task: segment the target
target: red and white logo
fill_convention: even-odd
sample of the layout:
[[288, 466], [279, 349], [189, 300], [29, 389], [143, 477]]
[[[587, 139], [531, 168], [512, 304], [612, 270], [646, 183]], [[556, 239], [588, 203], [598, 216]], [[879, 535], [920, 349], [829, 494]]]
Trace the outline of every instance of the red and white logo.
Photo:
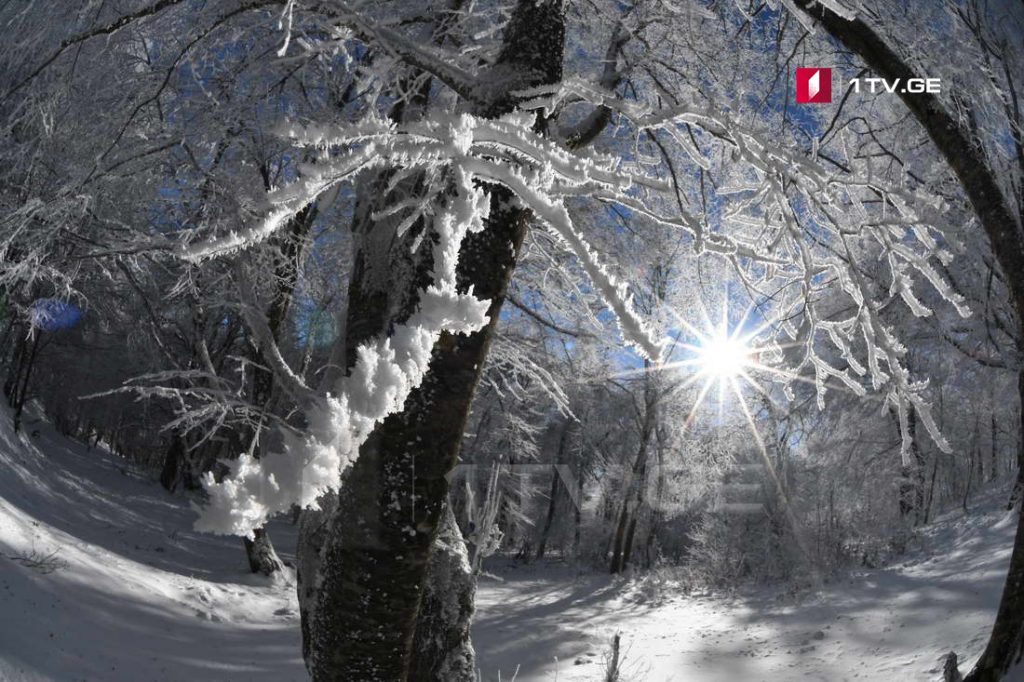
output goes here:
[[830, 68], [796, 68], [796, 103], [801, 104], [813, 104], [830, 103], [832, 99], [831, 94], [832, 77]]

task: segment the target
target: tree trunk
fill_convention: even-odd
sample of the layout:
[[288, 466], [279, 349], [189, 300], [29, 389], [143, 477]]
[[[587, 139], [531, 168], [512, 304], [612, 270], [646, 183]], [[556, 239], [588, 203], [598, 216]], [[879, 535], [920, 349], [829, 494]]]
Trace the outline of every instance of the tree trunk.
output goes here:
[[909, 406], [907, 410], [908, 432], [911, 438], [911, 444], [910, 448], [913, 461], [912, 465], [901, 465], [900, 469], [899, 494], [899, 507], [901, 519], [916, 526], [924, 522], [925, 488], [925, 471], [926, 465], [917, 436], [917, 412], [913, 406]]
[[968, 456], [966, 485], [962, 502], [962, 509], [966, 514], [969, 510], [969, 499], [975, 474], [976, 462], [981, 457], [979, 439], [980, 435], [979, 430], [979, 419], [977, 416], [975, 426], [973, 433], [973, 442], [970, 450]]
[[253, 532], [253, 538], [243, 538], [251, 572], [258, 573], [268, 576], [282, 569], [282, 564], [276, 553], [264, 528], [256, 528]]
[[618, 517], [612, 543], [612, 554], [609, 567], [609, 572], [614, 575], [621, 572], [624, 568], [622, 556], [624, 540], [629, 520], [629, 501], [628, 497], [624, 501]]
[[990, 443], [991, 447], [990, 464], [990, 469], [988, 473], [988, 481], [994, 481], [998, 475], [999, 470], [997, 422], [995, 408], [995, 401], [993, 398], [992, 413], [990, 417]]
[[[655, 500], [651, 514], [646, 539], [643, 546], [644, 550], [645, 568], [649, 568], [654, 564], [656, 557], [654, 554], [655, 542], [663, 517], [662, 506], [662, 502], [664, 495], [664, 489], [665, 479], [662, 466], [659, 466], [657, 477], [657, 483]], [[659, 458], [659, 464], [661, 464], [660, 457]]]
[[[442, 525], [432, 548], [424, 591], [417, 618], [410, 679], [425, 682], [436, 680], [456, 682], [473, 682], [475, 654], [470, 639], [476, 584], [466, 545], [449, 504], [442, 518]], [[323, 548], [326, 540], [327, 522], [337, 509], [337, 494], [329, 493], [319, 500], [320, 509], [303, 511], [300, 522], [296, 569], [304, 659], [309, 660], [311, 636], [311, 622], [316, 603], [317, 580]]]
[[552, 527], [556, 511], [559, 494], [559, 481], [557, 471], [552, 478], [548, 499], [548, 505], [544, 523], [542, 527], [534, 560], [539, 561], [543, 559], [546, 552], [548, 538]]
[[931, 511], [934, 504], [936, 482], [938, 470], [938, 457], [935, 457], [933, 463], [928, 495], [925, 509], [924, 522], [925, 526], [929, 523], [931, 516]]
[[958, 668], [958, 660], [955, 652], [950, 652], [945, 659], [943, 669], [943, 682], [964, 682]]
[[333, 516], [338, 504], [337, 493], [327, 493], [318, 500], [319, 509], [302, 509], [299, 520], [299, 531], [296, 552], [296, 583], [300, 614], [303, 659], [309, 664], [310, 658], [312, 615], [315, 610], [318, 586], [317, 582], [322, 558], [322, 551], [326, 541], [328, 520]]
[[[1023, 220], [1019, 210], [1014, 210], [1006, 200], [996, 176], [986, 163], [985, 153], [975, 142], [971, 135], [935, 95], [907, 93], [905, 89], [898, 95], [922, 125], [958, 179], [990, 241], [994, 255], [1002, 269], [1017, 316], [1017, 344], [1024, 343], [1024, 241], [1021, 234]], [[1018, 523], [1010, 568], [991, 637], [985, 651], [973, 670], [965, 679], [969, 682], [994, 682], [1020, 661], [1024, 650], [1024, 524]], [[868, 66], [889, 80], [898, 78], [905, 83], [907, 78], [921, 76], [860, 18], [848, 21], [813, 0], [795, 0], [797, 5], [812, 14], [829, 33], [862, 58]], [[1024, 486], [1024, 447], [1018, 453], [1017, 503]], [[1024, 371], [1019, 374], [1019, 395], [1024, 406]], [[1024, 511], [1024, 504], [1019, 504], [1018, 509]]]
[[623, 569], [629, 566], [632, 554], [632, 549], [634, 545], [636, 529], [641, 509], [638, 507], [630, 520], [627, 530], [625, 538], [622, 556], [622, 567]]
[[[1018, 497], [1016, 501], [1018, 518], [1013, 549], [1005, 585], [990, 638], [985, 649], [972, 671], [964, 678], [964, 682], [996, 682], [1004, 678], [1011, 668], [1021, 665], [1024, 658], [1024, 501]], [[1017, 487], [1021, 486], [1024, 467], [1019, 466], [1024, 460], [1024, 447], [1018, 450], [1018, 470]], [[1018, 387], [1022, 405], [1024, 405], [1024, 371], [1018, 374]], [[1024, 409], [1022, 409], [1019, 427], [1024, 435]]]
[[471, 235], [464, 249], [482, 257], [464, 270], [479, 297], [492, 299], [490, 325], [471, 336], [442, 335], [422, 385], [408, 396], [404, 413], [389, 416], [366, 442], [347, 477], [342, 498], [329, 527], [321, 567], [321, 584], [311, 626], [311, 670], [315, 680], [406, 680], [411, 671], [413, 636], [431, 547], [438, 528], [447, 488], [446, 475], [455, 463], [468, 410], [526, 225], [526, 216], [521, 210], [503, 208], [512, 197], [495, 189], [491, 208], [495, 218], [483, 233]]
[[[656, 417], [655, 403], [649, 386], [646, 390], [646, 405], [641, 426], [640, 445], [628, 480], [624, 488], [622, 505], [617, 523], [610, 565], [610, 574], [616, 574], [624, 570], [628, 563], [637, 520], [644, 499], [646, 468], [651, 438], [654, 432]], [[635, 494], [635, 506], [630, 513], [630, 499]]]
[[574, 530], [573, 539], [573, 553], [574, 557], [578, 558], [580, 554], [580, 548], [582, 528], [582, 521], [583, 485], [584, 481], [583, 474], [583, 465], [578, 463], [576, 491], [579, 491], [579, 498], [577, 502], [574, 506], [574, 521], [573, 526]]
[[[456, 461], [471, 402], [530, 217], [504, 188], [491, 186], [491, 215], [483, 232], [467, 235], [458, 269], [460, 288], [472, 286], [477, 297], [491, 301], [488, 326], [472, 335], [443, 334], [434, 349], [429, 369], [420, 387], [410, 393], [402, 413], [389, 416], [373, 431], [347, 475], [340, 501], [327, 527], [316, 600], [310, 623], [309, 667], [314, 680], [407, 681], [420, 669], [413, 651], [421, 600], [425, 592], [432, 545], [440, 531], [448, 486], [446, 477]], [[522, 88], [560, 81], [565, 22], [561, 2], [519, 1], [509, 24], [498, 61], [501, 71], [524, 74]], [[353, 353], [361, 330], [379, 328], [378, 318], [395, 308], [380, 310], [373, 303], [388, 299], [387, 290], [367, 291], [353, 275], [347, 345]], [[406, 279], [391, 280], [391, 292], [398, 288], [415, 295], [430, 274], [424, 265]], [[517, 104], [511, 91], [479, 113], [490, 118], [510, 112]], [[415, 307], [403, 306], [398, 313], [407, 317]], [[397, 257], [401, 247], [388, 249]]]
[[433, 544], [427, 570], [427, 577], [417, 618], [409, 680], [416, 682], [475, 682], [475, 653], [470, 640], [470, 629], [475, 608], [474, 602], [476, 585], [466, 545], [450, 505], [446, 504], [438, 534]]
[[34, 336], [20, 382], [16, 382], [13, 405], [14, 411], [14, 431], [20, 431], [21, 419], [28, 392], [31, 375], [37, 355], [41, 336], [43, 332], [37, 329], [34, 333]]
[[3, 387], [3, 392], [8, 401], [8, 404], [13, 406], [21, 368], [22, 360], [27, 345], [25, 335], [21, 334], [20, 331], [14, 335], [14, 346]]
[[165, 455], [163, 467], [161, 471], [160, 478], [161, 485], [169, 492], [173, 492], [180, 481], [186, 452], [183, 439], [177, 434], [173, 434], [171, 443]]
[[[553, 524], [558, 502], [560, 487], [560, 475], [556, 468], [553, 473], [551, 486], [549, 494], [549, 502], [544, 524], [539, 539], [535, 560], [539, 561], [545, 556], [548, 538]], [[570, 424], [566, 423], [563, 428], [558, 447], [553, 463], [556, 466], [561, 463], [569, 433]]]
[[1018, 393], [1020, 397], [1019, 420], [1021, 426], [1018, 437], [1017, 468], [1017, 473], [1014, 485], [1008, 502], [1007, 509], [1010, 510], [1015, 506], [1024, 503], [1024, 370], [1018, 372]]
[[1018, 522], [1013, 550], [1006, 582], [990, 639], [985, 650], [971, 672], [964, 678], [965, 682], [997, 682], [1003, 679], [1011, 668], [1021, 665], [1024, 652], [1024, 521], [1021, 517], [1021, 513], [1024, 509], [1024, 504], [1018, 504]]

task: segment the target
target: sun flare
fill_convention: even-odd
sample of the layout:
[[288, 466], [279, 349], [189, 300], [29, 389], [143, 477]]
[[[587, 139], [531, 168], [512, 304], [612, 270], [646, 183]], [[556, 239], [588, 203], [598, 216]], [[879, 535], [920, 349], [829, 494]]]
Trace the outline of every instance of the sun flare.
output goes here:
[[697, 390], [686, 423], [688, 428], [710, 395], [717, 394], [720, 415], [728, 402], [735, 398], [735, 404], [754, 430], [753, 417], [749, 413], [743, 396], [747, 389], [764, 397], [769, 396], [768, 377], [773, 376], [788, 382], [798, 381], [811, 383], [812, 380], [778, 366], [771, 359], [776, 357], [779, 349], [791, 344], [773, 345], [762, 337], [775, 324], [770, 320], [760, 320], [758, 324], [750, 324], [754, 308], [750, 307], [738, 320], [731, 320], [727, 306], [723, 306], [718, 321], [713, 321], [707, 310], [703, 308], [703, 324], [691, 322], [678, 311], [668, 310], [677, 323], [669, 357], [653, 366], [628, 370], [616, 376], [626, 376], [656, 372], [673, 374], [681, 378], [668, 395], [676, 395], [694, 386]]
[[729, 380], [741, 375], [752, 362], [752, 350], [744, 340], [735, 335], [730, 336], [724, 329], [720, 329], [714, 334], [702, 340], [700, 346], [695, 350], [697, 371], [709, 378], [721, 380]]

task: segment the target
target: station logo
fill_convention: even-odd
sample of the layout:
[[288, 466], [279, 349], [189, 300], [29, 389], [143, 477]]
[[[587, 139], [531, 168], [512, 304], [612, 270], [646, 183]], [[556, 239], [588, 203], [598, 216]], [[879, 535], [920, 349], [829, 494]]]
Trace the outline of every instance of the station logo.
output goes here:
[[801, 104], [823, 104], [832, 102], [832, 77], [830, 68], [805, 68], [801, 67], [796, 69], [796, 103]]

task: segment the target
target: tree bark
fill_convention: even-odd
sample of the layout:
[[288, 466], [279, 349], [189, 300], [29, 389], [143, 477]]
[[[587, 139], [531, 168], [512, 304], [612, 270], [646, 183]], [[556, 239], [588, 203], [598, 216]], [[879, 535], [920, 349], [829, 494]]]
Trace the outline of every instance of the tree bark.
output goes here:
[[256, 528], [253, 532], [253, 538], [243, 538], [251, 572], [269, 576], [281, 570], [283, 566], [274, 549], [264, 528]]
[[322, 560], [322, 551], [326, 541], [328, 521], [333, 516], [338, 504], [338, 497], [336, 493], [327, 493], [318, 500], [319, 509], [303, 509], [299, 519], [299, 529], [296, 552], [296, 586], [299, 605], [303, 660], [310, 662], [312, 629], [312, 615], [315, 609], [317, 598], [317, 578]]
[[[420, 606], [426, 586], [432, 546], [439, 533], [448, 489], [446, 476], [456, 462], [469, 409], [530, 217], [504, 188], [491, 187], [491, 214], [484, 231], [467, 236], [459, 263], [459, 285], [464, 290], [471, 284], [478, 298], [490, 300], [488, 326], [472, 335], [443, 334], [435, 347], [429, 369], [420, 387], [410, 393], [402, 413], [391, 415], [375, 429], [348, 472], [338, 506], [328, 523], [315, 607], [311, 615], [308, 665], [314, 680], [410, 681], [419, 668], [413, 651]], [[523, 74], [522, 80], [477, 114], [493, 117], [510, 112], [517, 103], [512, 90], [560, 81], [565, 20], [561, 1], [519, 0], [506, 32], [498, 66], [502, 72]], [[363, 291], [357, 276], [351, 290], [347, 346], [353, 353], [362, 329], [378, 327], [377, 318], [396, 312], [394, 308], [378, 308], [372, 299], [387, 300], [387, 291]], [[414, 297], [430, 274], [422, 263], [409, 278], [390, 281]], [[399, 323], [415, 309], [406, 305], [391, 322]]]
[[475, 682], [475, 653], [471, 643], [470, 631], [475, 605], [476, 580], [471, 567], [467, 547], [450, 505], [446, 503], [438, 534], [433, 544], [427, 570], [428, 574], [417, 618], [409, 680], [416, 682], [432, 682], [440, 679], [446, 682]]
[[463, 248], [481, 257], [464, 270], [478, 296], [491, 299], [491, 323], [483, 330], [469, 336], [443, 335], [436, 348], [424, 383], [409, 395], [404, 412], [387, 418], [364, 445], [346, 480], [341, 500], [328, 529], [321, 570], [321, 584], [311, 626], [311, 670], [315, 680], [406, 680], [410, 672], [413, 635], [431, 547], [436, 534], [447, 489], [446, 473], [454, 466], [470, 402], [498, 315], [507, 283], [525, 231], [527, 215], [518, 209], [501, 209], [511, 197], [496, 189], [492, 209], [496, 217], [482, 234], [470, 236]]

